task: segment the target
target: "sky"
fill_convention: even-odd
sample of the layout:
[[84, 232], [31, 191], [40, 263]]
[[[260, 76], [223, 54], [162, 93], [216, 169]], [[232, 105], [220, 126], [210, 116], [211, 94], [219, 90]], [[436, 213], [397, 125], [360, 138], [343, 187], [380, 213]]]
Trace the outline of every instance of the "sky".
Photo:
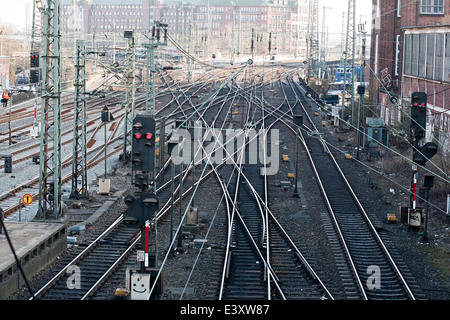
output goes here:
[[31, 20], [31, 16], [33, 0], [0, 0], [0, 24], [5, 23], [9, 23], [13, 26], [18, 28], [23, 29], [25, 25], [25, 13], [27, 9], [27, 3], [30, 11], [29, 16]]
[[[31, 20], [31, 13], [33, 0], [0, 0], [0, 24], [3, 22], [11, 23], [15, 27], [23, 29], [25, 25], [25, 12], [27, 7], [26, 4], [30, 4], [28, 7], [30, 11], [29, 16]], [[340, 30], [342, 23], [342, 12], [347, 11], [348, 5], [348, 0], [319, 0], [319, 10], [321, 16], [323, 11], [322, 7], [328, 7], [332, 9], [326, 9], [326, 25], [332, 30]], [[368, 26], [366, 27], [366, 31], [370, 31], [371, 14], [372, 0], [356, 0], [356, 23], [360, 23], [360, 17], [362, 14], [362, 22], [367, 21]]]

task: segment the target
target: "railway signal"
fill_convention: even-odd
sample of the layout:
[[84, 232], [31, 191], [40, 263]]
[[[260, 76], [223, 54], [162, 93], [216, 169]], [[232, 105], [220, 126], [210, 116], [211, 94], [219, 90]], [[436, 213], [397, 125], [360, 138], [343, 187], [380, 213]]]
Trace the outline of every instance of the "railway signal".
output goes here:
[[37, 53], [31, 53], [30, 58], [30, 68], [39, 68], [40, 66], [40, 55]]
[[[419, 144], [420, 140], [426, 137], [427, 94], [424, 92], [413, 92], [411, 98], [411, 110], [410, 137], [411, 143], [414, 147], [412, 159], [414, 163], [422, 166], [437, 153], [438, 147], [434, 142], [428, 142], [422, 145]], [[418, 175], [418, 169], [415, 164], [412, 169], [410, 204], [412, 202], [412, 209], [411, 207], [407, 209], [408, 216], [407, 220], [408, 226], [420, 227], [422, 223], [423, 209], [416, 207], [416, 198]]]
[[34, 69], [30, 70], [30, 83], [38, 83], [40, 80], [40, 69]]
[[410, 133], [410, 137], [413, 143], [417, 143], [421, 139], [425, 137], [426, 131], [427, 95], [425, 92], [413, 92], [411, 100], [411, 116]]
[[130, 195], [126, 196], [124, 200], [128, 207], [128, 208], [123, 215], [123, 221], [127, 227], [132, 228], [139, 228], [143, 226], [147, 220], [152, 219], [158, 209], [159, 201], [158, 197], [154, 193], [145, 192], [137, 199]]
[[132, 170], [137, 171], [150, 172], [154, 173], [155, 157], [155, 132], [156, 128], [155, 119], [149, 115], [137, 115], [133, 122], [132, 156]]
[[6, 156], [4, 159], [4, 172], [7, 173], [12, 173], [12, 157], [10, 156]]
[[431, 142], [429, 142], [424, 145], [416, 150], [413, 151], [413, 161], [418, 164], [421, 165], [425, 165], [427, 161], [433, 157], [437, 152], [438, 147], [435, 143]]

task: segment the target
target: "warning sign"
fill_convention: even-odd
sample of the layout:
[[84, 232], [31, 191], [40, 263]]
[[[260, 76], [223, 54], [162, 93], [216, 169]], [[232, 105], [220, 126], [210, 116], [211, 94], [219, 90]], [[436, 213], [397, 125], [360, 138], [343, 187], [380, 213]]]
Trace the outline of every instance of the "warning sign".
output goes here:
[[29, 194], [25, 194], [22, 198], [23, 205], [24, 204], [28, 205], [31, 204], [33, 201], [33, 196]]

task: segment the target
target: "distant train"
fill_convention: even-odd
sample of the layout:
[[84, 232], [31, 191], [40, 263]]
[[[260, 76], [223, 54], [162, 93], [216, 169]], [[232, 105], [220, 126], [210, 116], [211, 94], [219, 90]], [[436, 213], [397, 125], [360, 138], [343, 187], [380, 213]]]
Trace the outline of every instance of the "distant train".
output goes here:
[[[334, 78], [335, 83], [343, 83], [344, 81], [344, 69], [345, 69], [343, 65], [340, 65], [335, 68], [335, 74], [334, 72], [335, 80]], [[362, 78], [362, 71], [361, 66], [357, 65], [358, 66], [355, 66], [354, 74], [356, 82], [360, 82]], [[352, 74], [352, 66], [347, 66], [345, 72], [346, 70], [346, 82], [350, 82]]]

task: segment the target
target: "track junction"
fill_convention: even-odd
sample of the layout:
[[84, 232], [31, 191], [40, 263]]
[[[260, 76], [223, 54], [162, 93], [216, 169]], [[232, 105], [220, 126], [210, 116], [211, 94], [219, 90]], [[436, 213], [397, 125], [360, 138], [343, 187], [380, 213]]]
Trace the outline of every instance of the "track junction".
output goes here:
[[[193, 155], [194, 161], [173, 165], [173, 154], [167, 154], [157, 177], [157, 194], [159, 198], [157, 251], [159, 272], [149, 295], [154, 299], [271, 300], [373, 300], [377, 299], [412, 300], [424, 298], [423, 294], [401, 257], [385, 244], [371, 218], [354, 191], [322, 136], [322, 119], [326, 114], [319, 104], [305, 96], [307, 89], [295, 66], [269, 67], [248, 62], [238, 68], [206, 72], [191, 84], [165, 70], [158, 70], [158, 87], [162, 93], [157, 96], [156, 117], [165, 117], [167, 126], [173, 129], [176, 123], [182, 123], [182, 128], [189, 129], [189, 125], [200, 126], [203, 130]], [[125, 270], [136, 264], [136, 255], [141, 245], [139, 232], [123, 228], [122, 215], [126, 207], [120, 198], [116, 205], [99, 224], [78, 238], [78, 243], [51, 270], [34, 282], [34, 299], [115, 299], [115, 289], [125, 286]], [[93, 98], [88, 107], [90, 133], [89, 160], [93, 167], [103, 165], [104, 145], [95, 142], [103, 141], [100, 117], [102, 106], [118, 103], [123, 92], [116, 90], [107, 93], [105, 99]], [[138, 192], [127, 174], [131, 164], [118, 161], [118, 153], [122, 150], [123, 110], [119, 106], [111, 109], [116, 120], [109, 126], [108, 161], [114, 165], [115, 178], [123, 183], [124, 194]], [[40, 144], [34, 139], [24, 139], [10, 147], [14, 156], [14, 168], [30, 161]], [[34, 179], [17, 188], [4, 192], [1, 200], [12, 204], [2, 205], [7, 216], [17, 216], [15, 205], [23, 193], [32, 193]], [[195, 229], [187, 228], [185, 222], [194, 207], [199, 214]], [[15, 123], [30, 113], [31, 107], [13, 111], [11, 117]], [[145, 96], [138, 92], [135, 100], [137, 113], [144, 112]], [[70, 285], [73, 273], [78, 271], [82, 275], [80, 287]], [[71, 127], [69, 94], [67, 106], [67, 133]], [[18, 129], [13, 131], [19, 138], [25, 134]], [[177, 132], [172, 129], [166, 141]], [[226, 139], [231, 132], [234, 138]]]

